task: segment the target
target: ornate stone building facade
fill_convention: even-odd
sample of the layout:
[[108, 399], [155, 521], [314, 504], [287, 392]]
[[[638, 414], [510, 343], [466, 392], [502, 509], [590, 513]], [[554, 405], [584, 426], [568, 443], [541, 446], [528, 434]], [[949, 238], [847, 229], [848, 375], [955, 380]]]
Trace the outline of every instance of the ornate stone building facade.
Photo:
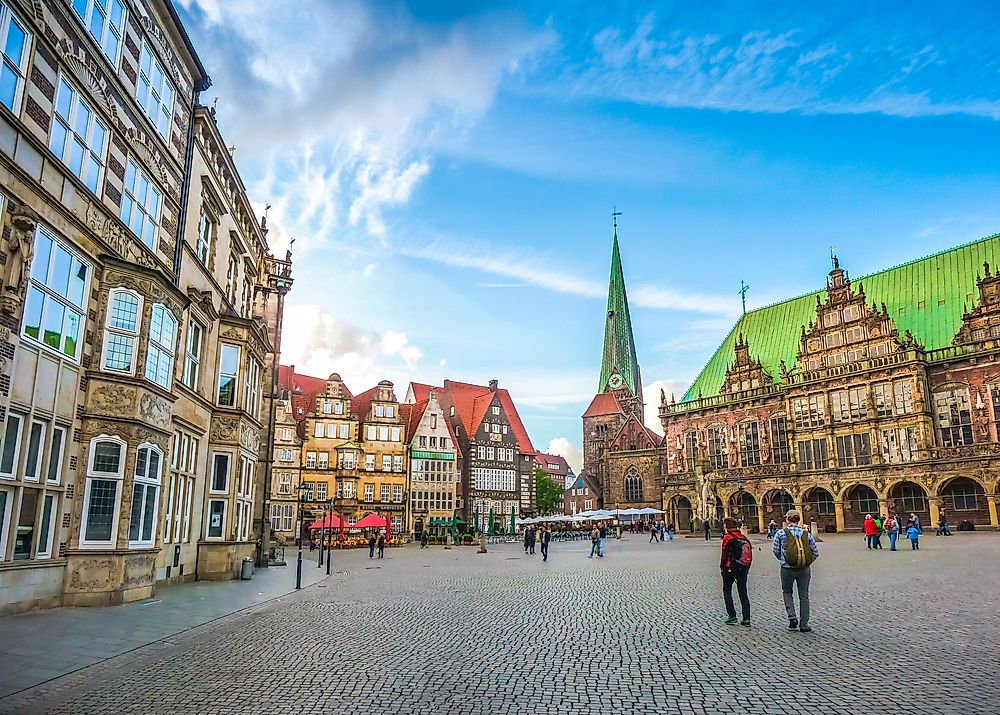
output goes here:
[[[0, 1], [6, 79], [0, 102], [0, 191], [2, 195], [3, 276], [0, 363], [0, 612], [56, 605], [100, 605], [148, 597], [159, 580], [227, 577], [256, 541], [255, 502], [264, 473], [257, 465], [267, 418], [261, 414], [262, 373], [280, 338], [281, 297], [291, 284], [290, 261], [277, 261], [267, 251], [264, 228], [254, 219], [231, 159], [209, 114], [197, 106], [197, 93], [209, 86], [209, 79], [170, 3], [129, 0], [58, 2]], [[210, 186], [223, 232], [214, 245], [216, 263], [190, 255], [199, 252], [198, 218]], [[222, 453], [229, 456], [224, 484], [208, 477]]]
[[1000, 257], [1000, 236], [994, 236], [853, 281], [835, 258], [824, 290], [745, 313], [680, 402], [661, 396], [660, 417], [665, 433], [663, 445], [643, 461], [638, 453], [612, 446], [608, 466], [615, 495], [628, 488], [614, 480], [631, 469], [639, 472], [643, 486], [653, 484], [670, 519], [683, 529], [730, 514], [742, 516], [754, 531], [794, 506], [821, 527], [857, 531], [867, 513], [917, 513], [925, 523], [935, 523], [943, 512], [950, 524], [997, 528], [997, 492], [1000, 479], [1000, 364], [1000, 280], [993, 268]]
[[416, 536], [430, 527], [434, 532], [444, 532], [452, 521], [457, 507], [458, 485], [461, 475], [461, 453], [450, 422], [438, 397], [438, 390], [431, 389], [426, 400], [399, 405], [404, 420], [407, 445], [408, 487], [409, 508], [407, 529]]

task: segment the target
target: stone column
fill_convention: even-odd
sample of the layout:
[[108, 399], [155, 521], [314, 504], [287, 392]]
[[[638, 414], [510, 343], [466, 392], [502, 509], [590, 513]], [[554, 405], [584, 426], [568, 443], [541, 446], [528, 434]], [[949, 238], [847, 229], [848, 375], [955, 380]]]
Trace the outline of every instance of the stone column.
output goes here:
[[759, 533], [766, 533], [766, 527], [764, 513], [762, 505], [758, 505], [757, 512], [757, 516]]
[[936, 529], [939, 517], [939, 511], [938, 500], [934, 497], [930, 497], [928, 500], [930, 524], [924, 525], [925, 529]]
[[990, 522], [991, 527], [995, 528], [1000, 527], [1000, 522], [998, 522], [997, 499], [996, 495], [987, 495], [987, 500]]
[[838, 501], [839, 502], [835, 502], [835, 526], [839, 534], [845, 531], [845, 520], [843, 503]]

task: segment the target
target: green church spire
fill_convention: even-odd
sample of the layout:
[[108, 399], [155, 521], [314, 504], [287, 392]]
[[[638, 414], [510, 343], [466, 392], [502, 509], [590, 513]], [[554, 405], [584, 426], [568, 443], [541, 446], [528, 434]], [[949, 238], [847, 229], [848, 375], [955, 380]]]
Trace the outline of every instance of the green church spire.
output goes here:
[[[628, 387], [634, 397], [641, 397], [642, 384], [636, 353], [627, 300], [625, 284], [621, 263], [617, 233], [617, 212], [615, 212], [614, 235], [601, 373], [600, 377], [599, 392], [604, 392], [615, 374], [620, 375], [624, 385]], [[612, 390], [619, 386], [612, 383]]]

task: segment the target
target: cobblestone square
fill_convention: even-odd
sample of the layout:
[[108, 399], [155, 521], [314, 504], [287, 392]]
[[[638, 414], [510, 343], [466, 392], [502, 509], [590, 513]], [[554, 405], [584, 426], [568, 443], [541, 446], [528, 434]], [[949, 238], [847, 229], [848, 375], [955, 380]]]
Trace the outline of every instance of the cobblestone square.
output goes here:
[[827, 537], [812, 575], [813, 633], [789, 632], [781, 604], [776, 564], [767, 541], [754, 536], [758, 550], [750, 577], [753, 629], [725, 625], [718, 570], [718, 542], [682, 538], [653, 545], [641, 534], [610, 542], [604, 559], [588, 559], [589, 542], [553, 543], [548, 564], [513, 544], [493, 546], [485, 556], [470, 548], [392, 549], [383, 561], [370, 561], [362, 550], [334, 554], [337, 574], [295, 595], [111, 659], [0, 702], [2, 713], [393, 713], [679, 713], [695, 715], [789, 713], [852, 714], [878, 712], [994, 714], [1000, 710], [995, 624], [1000, 543], [995, 534], [980, 533], [941, 538], [925, 535], [919, 551], [867, 551], [859, 534]]

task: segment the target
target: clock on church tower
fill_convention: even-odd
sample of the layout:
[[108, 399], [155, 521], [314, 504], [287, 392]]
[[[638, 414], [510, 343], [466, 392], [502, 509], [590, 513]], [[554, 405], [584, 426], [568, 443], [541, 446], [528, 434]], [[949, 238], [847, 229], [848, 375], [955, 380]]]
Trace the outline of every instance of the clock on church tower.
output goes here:
[[616, 372], [609, 378], [608, 383], [612, 390], [618, 390], [622, 388], [625, 384], [624, 380], [620, 374]]

